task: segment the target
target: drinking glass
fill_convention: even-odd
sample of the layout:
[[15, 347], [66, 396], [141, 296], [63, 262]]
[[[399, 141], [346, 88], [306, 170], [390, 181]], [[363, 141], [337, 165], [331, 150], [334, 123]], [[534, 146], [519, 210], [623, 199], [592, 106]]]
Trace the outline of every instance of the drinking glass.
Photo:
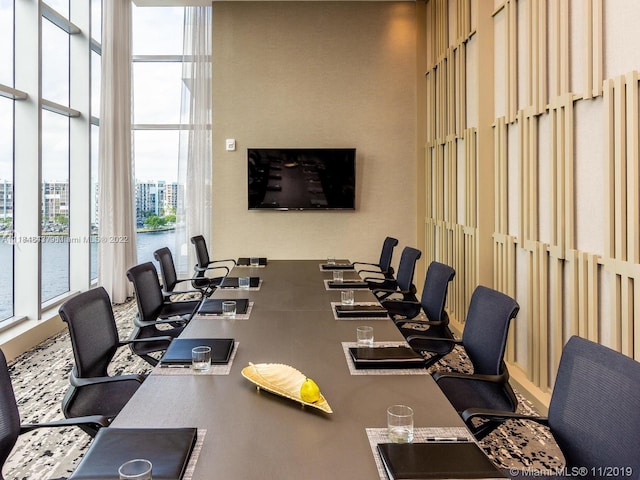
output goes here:
[[342, 270], [334, 270], [333, 273], [333, 281], [335, 282], [342, 283], [344, 278]]
[[143, 459], [134, 459], [126, 462], [119, 467], [118, 472], [120, 480], [152, 480], [152, 464], [149, 460]]
[[259, 266], [260, 262], [259, 261], [259, 257], [250, 257], [250, 266], [255, 267]]
[[207, 346], [199, 346], [192, 349], [192, 367], [194, 371], [199, 372], [205, 372], [209, 370], [211, 365], [211, 347]]
[[353, 305], [354, 303], [354, 290], [350, 289], [351, 290], [342, 290], [341, 293], [341, 303], [344, 305]]
[[234, 317], [236, 313], [236, 302], [232, 300], [227, 300], [229, 301], [223, 301], [222, 304], [222, 312], [223, 316], [228, 317]]
[[411, 407], [404, 405], [391, 405], [387, 410], [388, 439], [393, 443], [411, 443], [413, 440], [413, 410]]
[[249, 289], [250, 285], [250, 277], [239, 277], [238, 282], [239, 288], [244, 289]]
[[358, 326], [357, 329], [357, 347], [373, 347], [374, 338], [373, 331], [373, 327], [369, 326]]

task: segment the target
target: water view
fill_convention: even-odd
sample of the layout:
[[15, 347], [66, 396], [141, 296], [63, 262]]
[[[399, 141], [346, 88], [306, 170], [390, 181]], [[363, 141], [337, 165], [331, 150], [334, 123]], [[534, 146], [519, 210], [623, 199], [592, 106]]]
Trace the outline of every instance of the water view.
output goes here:
[[[69, 290], [69, 250], [67, 242], [47, 242], [42, 244], [42, 300], [46, 301]], [[13, 316], [12, 302], [13, 294], [13, 245], [4, 238], [0, 237], [0, 320]], [[153, 261], [153, 251], [163, 247], [169, 247], [175, 257], [175, 230], [166, 230], [155, 232], [142, 232], [137, 234], [138, 263]], [[97, 278], [97, 243], [91, 243], [91, 279]]]

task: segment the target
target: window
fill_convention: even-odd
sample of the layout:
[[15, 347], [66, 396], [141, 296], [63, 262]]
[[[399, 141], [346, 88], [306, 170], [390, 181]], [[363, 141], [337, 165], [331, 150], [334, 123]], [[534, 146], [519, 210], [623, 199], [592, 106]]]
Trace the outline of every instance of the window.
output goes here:
[[[43, 16], [42, 23], [42, 99], [47, 101], [42, 113], [41, 162], [42, 181], [41, 190], [41, 301], [46, 302], [64, 293], [69, 291], [69, 233], [70, 211], [70, 162], [69, 112], [59, 108], [60, 106], [69, 107], [70, 99], [70, 34]], [[68, 1], [52, 3], [66, 8], [55, 13], [68, 17]]]
[[0, 321], [13, 316], [13, 286], [14, 282], [13, 269], [13, 253], [14, 249], [13, 240], [13, 155], [13, 101], [6, 98], [0, 97], [0, 265], [3, 265], [0, 269]]
[[[61, 300], [58, 296], [88, 288], [90, 275], [88, 262], [90, 221], [86, 206], [89, 201], [90, 163], [90, 99], [88, 95], [90, 76], [89, 38], [90, 24], [90, 3], [65, 0], [24, 1], [0, 0], [0, 160], [0, 300], [0, 321], [4, 321], [3, 327], [12, 321], [26, 318], [37, 320], [49, 315], [48, 310]], [[91, 5], [99, 5], [99, 1], [92, 0]]]
[[92, 282], [98, 279], [98, 244], [96, 240], [98, 236], [98, 174], [99, 140], [100, 126], [99, 128], [100, 108], [101, 76], [101, 40], [102, 0], [91, 0], [91, 83], [90, 87], [91, 95], [90, 103], [91, 119], [91, 127], [90, 140], [91, 144], [90, 173], [90, 278]]
[[173, 251], [175, 247], [175, 216], [177, 197], [177, 182], [182, 85], [182, 64], [184, 7], [148, 7], [138, 8], [133, 6], [133, 71], [135, 184], [138, 262], [153, 261], [153, 252], [162, 247], [168, 247]]
[[9, 91], [14, 86], [14, 59], [13, 0], [0, 0], [0, 56], [3, 60], [0, 70], [0, 88], [4, 87], [0, 92], [4, 94], [0, 99], [0, 266], [0, 321], [13, 316], [14, 263], [13, 226], [13, 169], [14, 159], [13, 148], [14, 112], [13, 108], [14, 100]]

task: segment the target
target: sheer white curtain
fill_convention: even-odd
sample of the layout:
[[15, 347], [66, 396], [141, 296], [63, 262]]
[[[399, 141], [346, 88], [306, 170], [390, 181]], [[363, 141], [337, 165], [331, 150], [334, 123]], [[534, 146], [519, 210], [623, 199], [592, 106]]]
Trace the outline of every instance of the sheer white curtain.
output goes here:
[[211, 133], [212, 111], [211, 39], [212, 7], [185, 7], [183, 75], [182, 113], [183, 129], [180, 136], [180, 149], [178, 175], [178, 195], [176, 239], [176, 267], [182, 273], [190, 273], [195, 263], [194, 249], [190, 242], [192, 236], [202, 234], [208, 241], [211, 231], [212, 193], [212, 144]]
[[109, 293], [114, 303], [121, 303], [134, 293], [125, 272], [137, 262], [134, 211], [134, 191], [131, 122], [131, 0], [110, 0], [103, 3], [103, 26], [101, 96], [101, 109], [98, 180], [99, 188], [99, 212], [98, 281]]

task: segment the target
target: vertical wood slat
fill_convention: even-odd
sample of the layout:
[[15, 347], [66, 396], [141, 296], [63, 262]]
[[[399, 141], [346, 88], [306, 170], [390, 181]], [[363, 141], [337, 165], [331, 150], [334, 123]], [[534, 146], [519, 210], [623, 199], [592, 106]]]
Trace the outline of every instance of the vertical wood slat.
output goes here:
[[507, 45], [505, 50], [506, 56], [505, 62], [506, 74], [505, 102], [506, 108], [506, 116], [508, 121], [512, 122], [516, 120], [518, 108], [518, 92], [517, 69], [518, 60], [517, 55], [518, 51], [517, 40], [517, 6], [514, 0], [508, 0], [505, 2], [506, 16], [506, 37]]
[[463, 138], [465, 146], [465, 225], [473, 227], [477, 227], [477, 146], [477, 132], [475, 128], [470, 128], [465, 130]]
[[603, 94], [605, 115], [605, 124], [607, 127], [607, 133], [605, 137], [606, 149], [608, 160], [605, 170], [605, 190], [606, 194], [605, 203], [606, 209], [605, 218], [609, 219], [609, 224], [605, 229], [605, 255], [611, 258], [615, 257], [616, 232], [615, 223], [615, 193], [616, 189], [615, 180], [615, 123], [613, 119], [615, 110], [614, 105], [614, 82], [611, 78], [605, 81]]
[[626, 197], [627, 213], [626, 225], [628, 225], [626, 242], [627, 250], [627, 260], [632, 263], [640, 263], [640, 198], [639, 194], [640, 184], [640, 171], [638, 163], [638, 131], [640, 127], [638, 107], [639, 103], [638, 86], [638, 71], [628, 73], [625, 77], [625, 96], [626, 102], [625, 109], [626, 143], [625, 147], [626, 183], [627, 199]]
[[445, 168], [444, 172], [445, 178], [445, 193], [446, 205], [444, 206], [445, 214], [443, 218], [450, 223], [457, 223], [457, 208], [458, 204], [457, 199], [458, 192], [457, 183], [458, 176], [457, 143], [455, 136], [451, 135], [447, 139], [445, 146]]
[[537, 192], [538, 179], [537, 152], [537, 118], [530, 110], [518, 112], [518, 122], [520, 174], [520, 190], [522, 197], [520, 204], [519, 220], [520, 236], [523, 242], [536, 239], [538, 228], [538, 215]]
[[434, 213], [433, 196], [432, 194], [434, 181], [433, 164], [434, 148], [429, 144], [425, 146], [425, 167], [424, 176], [425, 193], [424, 197], [425, 205], [425, 214], [427, 218], [433, 217]]
[[538, 8], [537, 19], [537, 41], [538, 43], [536, 51], [536, 85], [537, 89], [536, 98], [536, 112], [541, 114], [545, 112], [548, 101], [547, 74], [547, 2], [541, 1], [536, 3]]
[[466, 86], [467, 82], [466, 73], [466, 43], [461, 43], [455, 50], [456, 61], [455, 64], [455, 120], [455, 134], [458, 136], [462, 136], [465, 128], [466, 128]]
[[437, 115], [436, 107], [437, 97], [435, 75], [435, 71], [431, 70], [425, 74], [426, 90], [426, 138], [427, 142], [433, 142], [436, 138], [436, 113]]
[[585, 6], [585, 37], [584, 42], [585, 50], [584, 89], [583, 98], [590, 98], [602, 95], [603, 90], [603, 17], [602, 0], [584, 0]]
[[508, 187], [509, 183], [508, 174], [507, 131], [505, 116], [496, 119], [494, 129], [495, 175], [495, 184], [496, 192], [495, 197], [496, 201], [495, 212], [495, 231], [499, 233], [507, 233], [508, 227]]
[[[551, 212], [552, 243], [562, 252], [574, 247], [575, 239], [575, 189], [574, 166], [574, 128], [573, 95], [569, 93], [557, 97], [549, 106], [549, 114], [551, 118], [551, 149], [550, 156], [552, 165], [550, 183], [552, 187]], [[558, 256], [563, 257], [563, 253]]]
[[[516, 245], [515, 238], [506, 234], [494, 233], [494, 288], [502, 292], [515, 298], [515, 259]], [[519, 322], [515, 322], [510, 329], [507, 342], [506, 359], [509, 363], [514, 363], [516, 359], [516, 349], [515, 334], [519, 327]]]
[[536, 386], [546, 391], [549, 387], [548, 383], [548, 364], [549, 360], [548, 339], [548, 260], [546, 246], [539, 242], [531, 242], [532, 246], [528, 262], [530, 283], [528, 287], [528, 302], [529, 308], [527, 317], [528, 329], [528, 360], [530, 367], [530, 377]]

